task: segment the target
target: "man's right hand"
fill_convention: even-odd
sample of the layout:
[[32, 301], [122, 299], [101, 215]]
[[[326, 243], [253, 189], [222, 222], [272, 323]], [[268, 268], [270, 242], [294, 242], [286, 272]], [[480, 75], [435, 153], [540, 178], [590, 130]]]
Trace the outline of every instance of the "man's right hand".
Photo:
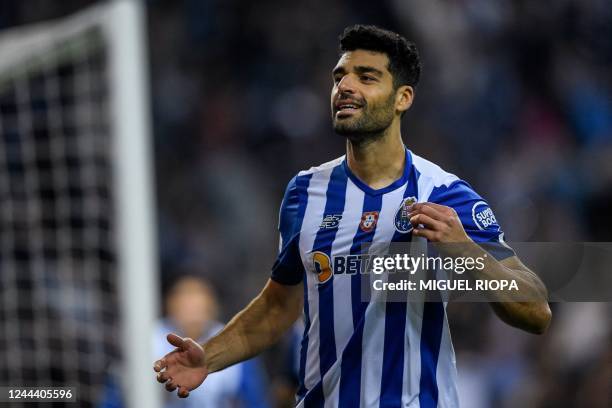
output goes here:
[[172, 333], [167, 336], [168, 342], [178, 348], [154, 363], [154, 369], [158, 374], [157, 378], [160, 383], [164, 383], [168, 391], [178, 390], [177, 395], [183, 398], [187, 397], [190, 391], [200, 386], [210, 372], [216, 372], [253, 357], [279, 340], [282, 335], [287, 331], [300, 315], [303, 304], [303, 283], [292, 285], [285, 285], [269, 279], [265, 287], [255, 299], [232, 319], [219, 334], [206, 341], [205, 349], [190, 338], [182, 338]]
[[161, 383], [165, 383], [166, 390], [171, 392], [178, 389], [177, 395], [182, 398], [188, 397], [190, 391], [200, 386], [207, 376], [208, 371], [204, 364], [204, 350], [197, 342], [190, 338], [182, 338], [176, 334], [170, 333], [167, 337], [168, 342], [177, 348], [154, 363], [154, 371], [157, 372], [157, 381]]

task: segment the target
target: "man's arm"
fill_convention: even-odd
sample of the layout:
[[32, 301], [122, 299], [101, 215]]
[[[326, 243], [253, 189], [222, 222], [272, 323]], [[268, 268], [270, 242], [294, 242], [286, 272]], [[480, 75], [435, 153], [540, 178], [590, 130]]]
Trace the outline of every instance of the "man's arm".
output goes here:
[[287, 331], [300, 315], [303, 299], [303, 284], [288, 286], [269, 280], [264, 288], [252, 302], [232, 319], [220, 333], [201, 346], [190, 338], [182, 338], [174, 334], [168, 334], [168, 341], [177, 348], [173, 351], [154, 363], [154, 370], [158, 372], [157, 379], [160, 383], [164, 383], [168, 391], [178, 390], [178, 397], [187, 397], [190, 391], [198, 387], [211, 372], [218, 371], [254, 356], [273, 344]]
[[492, 301], [491, 306], [500, 319], [510, 325], [535, 334], [543, 334], [549, 325], [552, 317], [551, 311], [547, 302], [547, 291], [543, 283], [536, 274], [524, 265], [517, 256], [513, 256], [498, 262], [489, 256], [488, 259], [499, 264], [499, 268], [495, 265], [487, 265], [486, 260], [484, 270], [475, 272], [483, 276], [476, 276], [481, 279], [514, 279], [518, 286], [522, 298], [541, 299], [536, 302], [517, 301], [508, 299], [509, 295], [504, 295], [504, 291], [493, 293], [499, 293], [496, 303]]
[[[502, 291], [491, 291], [492, 301], [492, 308], [501, 319], [512, 326], [537, 334], [543, 334], [550, 323], [552, 314], [547, 302], [547, 291], [542, 281], [515, 256], [499, 261], [488, 255], [484, 260], [484, 269], [472, 271], [472, 275], [477, 279], [490, 280], [515, 280], [522, 298], [534, 299], [528, 302], [513, 300], [511, 295]], [[463, 243], [467, 245], [456, 246], [456, 250], [461, 252], [447, 254], [453, 256], [482, 257], [485, 251], [468, 236], [454, 208], [432, 203], [418, 203], [413, 206], [409, 219], [414, 226], [420, 224], [424, 227], [413, 229], [413, 235], [425, 237], [431, 242], [448, 243]], [[448, 251], [454, 249], [450, 246], [445, 246], [443, 250]]]
[[233, 318], [219, 334], [203, 345], [205, 365], [210, 372], [215, 372], [241, 361], [251, 358], [278, 341], [283, 334], [290, 328], [300, 315], [303, 304], [303, 284], [291, 286], [280, 284], [270, 279], [260, 294], [244, 309]]

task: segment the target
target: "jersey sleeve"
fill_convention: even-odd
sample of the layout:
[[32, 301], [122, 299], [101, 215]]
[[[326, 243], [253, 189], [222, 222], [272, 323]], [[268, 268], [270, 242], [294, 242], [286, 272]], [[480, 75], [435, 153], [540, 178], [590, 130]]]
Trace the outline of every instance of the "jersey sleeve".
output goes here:
[[462, 180], [457, 180], [449, 186], [435, 189], [430, 196], [429, 201], [451, 207], [456, 211], [468, 236], [477, 243], [498, 260], [502, 260], [515, 255], [514, 251], [504, 242], [504, 234], [489, 204], [479, 195], [475, 192], [469, 184]]
[[286, 285], [294, 285], [298, 284], [302, 281], [304, 270], [299, 251], [299, 231], [301, 227], [301, 220], [300, 213], [303, 218], [303, 208], [304, 206], [301, 189], [303, 189], [301, 181], [298, 177], [294, 177], [289, 183], [287, 187], [281, 204], [278, 227], [280, 235], [279, 253], [272, 267], [271, 275], [271, 279], [279, 283]]

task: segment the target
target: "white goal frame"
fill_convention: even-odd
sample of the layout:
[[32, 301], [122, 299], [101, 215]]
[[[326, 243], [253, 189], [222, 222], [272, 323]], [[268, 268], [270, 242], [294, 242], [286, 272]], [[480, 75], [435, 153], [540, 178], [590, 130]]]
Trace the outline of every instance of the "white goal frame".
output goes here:
[[67, 18], [13, 29], [0, 33], [0, 74], [17, 68], [20, 61], [26, 61], [34, 56], [42, 56], [63, 39], [70, 39], [93, 27], [99, 27], [109, 45], [108, 54], [110, 81], [109, 93], [112, 149], [110, 161], [113, 167], [114, 194], [116, 211], [115, 228], [115, 251], [117, 255], [119, 296], [120, 302], [122, 368], [120, 366], [122, 395], [127, 407], [134, 408], [140, 407], [157, 408], [161, 406], [161, 388], [156, 382], [152, 368], [154, 328], [159, 309], [158, 272], [156, 249], [156, 227], [152, 156], [152, 141], [150, 123], [145, 17], [144, 5], [138, 0], [117, 0], [97, 5]]

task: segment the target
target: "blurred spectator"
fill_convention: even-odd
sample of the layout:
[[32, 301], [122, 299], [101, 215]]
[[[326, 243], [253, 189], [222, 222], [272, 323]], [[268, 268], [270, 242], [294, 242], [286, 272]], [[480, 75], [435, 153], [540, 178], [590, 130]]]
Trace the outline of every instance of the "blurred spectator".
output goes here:
[[[166, 333], [173, 332], [183, 337], [189, 337], [201, 343], [213, 336], [223, 328], [223, 324], [216, 320], [218, 313], [218, 303], [213, 288], [203, 279], [194, 275], [186, 275], [177, 279], [171, 286], [165, 298], [166, 316], [160, 323], [155, 338], [155, 356], [162, 356], [174, 349], [165, 339]], [[267, 387], [264, 373], [258, 359], [251, 359], [210, 375], [202, 386], [191, 392], [188, 399], [180, 399], [173, 393], [167, 393], [165, 408], [227, 408], [265, 408], [269, 407], [267, 400]]]

